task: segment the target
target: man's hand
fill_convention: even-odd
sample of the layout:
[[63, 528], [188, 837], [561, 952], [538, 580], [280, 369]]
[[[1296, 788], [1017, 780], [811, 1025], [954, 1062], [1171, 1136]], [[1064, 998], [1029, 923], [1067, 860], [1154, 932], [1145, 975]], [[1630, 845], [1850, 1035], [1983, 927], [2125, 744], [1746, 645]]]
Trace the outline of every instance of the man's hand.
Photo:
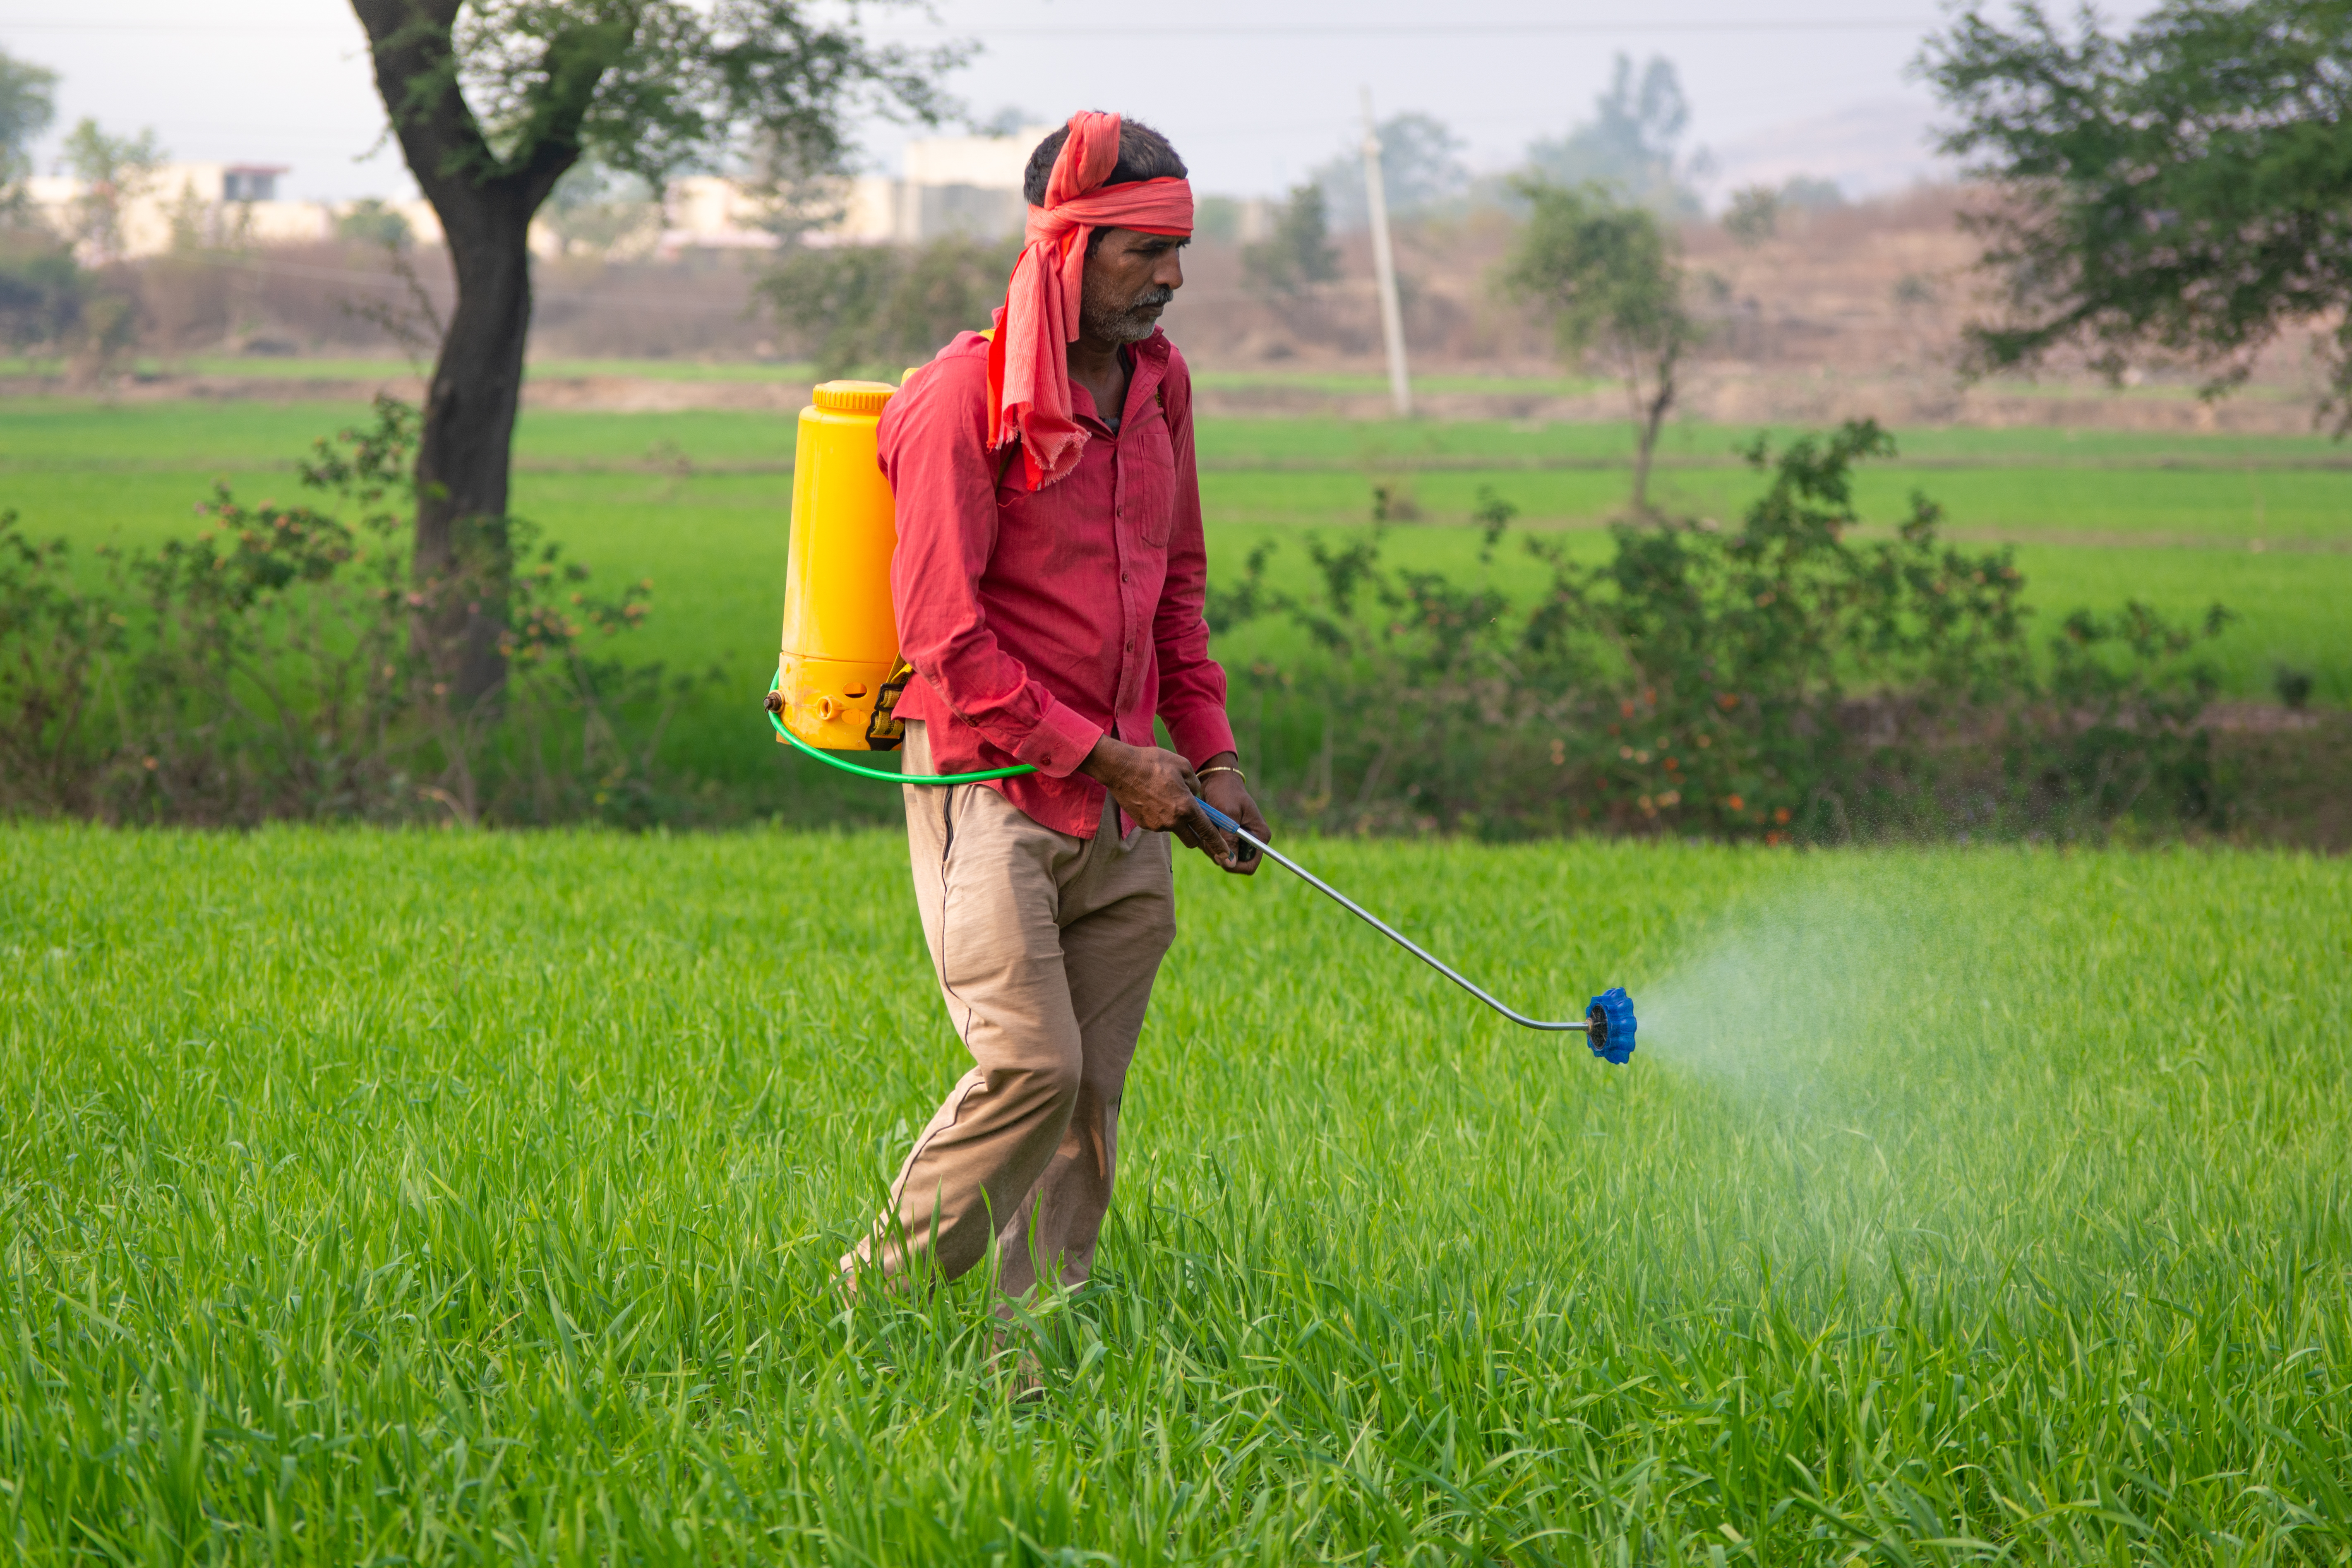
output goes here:
[[[1234, 769], [1238, 758], [1231, 751], [1208, 759], [1202, 765], [1201, 795], [1262, 843], [1270, 843], [1273, 836], [1249, 792], [1243, 775]], [[1215, 836], [1225, 854], [1210, 853], [1226, 871], [1252, 876], [1263, 862], [1262, 855], [1221, 831]]]
[[[1173, 832], [1184, 844], [1202, 850], [1227, 870], [1254, 871], [1258, 858], [1254, 853], [1245, 860], [1239, 858], [1240, 844], [1212, 823], [1195, 797], [1204, 793], [1201, 780], [1182, 756], [1163, 748], [1130, 746], [1106, 734], [1098, 741], [1078, 771], [1104, 784], [1122, 809], [1147, 829]], [[1240, 811], [1231, 810], [1222, 791], [1207, 796], [1252, 832], [1262, 834], [1262, 822], [1244, 790], [1238, 792]], [[1212, 777], [1213, 785], [1234, 775], [1220, 773]]]
[[1129, 745], [1106, 733], [1097, 741], [1078, 771], [1104, 784], [1122, 809], [1144, 827], [1156, 831], [1175, 831], [1190, 844], [1196, 840], [1185, 831], [1189, 824], [1203, 833], [1216, 832], [1194, 800], [1199, 782], [1189, 763], [1178, 753], [1162, 748]]

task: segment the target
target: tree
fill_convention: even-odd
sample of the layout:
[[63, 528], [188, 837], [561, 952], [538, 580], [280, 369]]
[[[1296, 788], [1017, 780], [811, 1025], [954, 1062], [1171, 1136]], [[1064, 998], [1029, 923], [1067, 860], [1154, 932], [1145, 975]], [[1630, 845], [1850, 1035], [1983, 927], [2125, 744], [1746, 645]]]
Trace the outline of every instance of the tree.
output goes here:
[[1622, 53], [1616, 57], [1611, 87], [1595, 100], [1593, 116], [1559, 139], [1536, 142], [1528, 149], [1529, 167], [1538, 176], [1563, 187], [1593, 182], [1614, 187], [1621, 197], [1647, 204], [1675, 216], [1696, 214], [1699, 203], [1685, 183], [1685, 176], [1698, 172], [1705, 154], [1685, 163], [1679, 159], [1678, 148], [1689, 119], [1689, 110], [1672, 62], [1654, 56], [1636, 77], [1633, 61]]
[[1742, 247], [1752, 248], [1777, 236], [1783, 214], [1833, 210], [1846, 205], [1843, 189], [1832, 180], [1797, 174], [1778, 187], [1756, 184], [1733, 191], [1721, 222], [1726, 232]]
[[1832, 211], [1846, 206], [1846, 198], [1842, 186], [1833, 179], [1800, 174], [1789, 178], [1780, 188], [1780, 198], [1786, 207], [1801, 211]]
[[1740, 188], [1733, 193], [1721, 225], [1737, 244], [1750, 249], [1777, 236], [1782, 200], [1779, 192], [1769, 185], [1757, 184]]
[[1260, 292], [1277, 299], [1294, 298], [1314, 286], [1338, 277], [1339, 255], [1329, 242], [1326, 200], [1322, 187], [1311, 181], [1293, 188], [1275, 221], [1273, 231], [1266, 239], [1245, 247], [1242, 257], [1246, 276]]
[[1677, 375], [1684, 355], [1698, 340], [1699, 329], [1685, 300], [1682, 271], [1663, 223], [1647, 208], [1622, 204], [1597, 184], [1568, 189], [1534, 177], [1515, 184], [1531, 210], [1501, 276], [1505, 289], [1549, 316], [1559, 353], [1569, 363], [1599, 363], [1623, 384], [1638, 437], [1630, 507], [1637, 514], [1648, 511], [1647, 486], [1657, 437], [1677, 394]]
[[1027, 128], [1041, 123], [1040, 119], [1015, 104], [1006, 104], [1000, 107], [985, 120], [974, 120], [970, 124], [974, 134], [1003, 139], [1015, 137]]
[[[1462, 158], [1467, 143], [1447, 125], [1429, 114], [1407, 111], [1381, 121], [1377, 129], [1385, 201], [1391, 219], [1428, 213], [1466, 194], [1473, 179]], [[1318, 166], [1309, 178], [1322, 192], [1328, 224], [1340, 230], [1362, 229], [1369, 218], [1363, 161], [1360, 148], [1352, 144], [1349, 150]]]
[[2317, 339], [2330, 373], [2319, 414], [2335, 411], [2339, 437], [2352, 419], [2352, 0], [2167, 0], [2124, 36], [2109, 36], [2087, 10], [2071, 39], [2035, 5], [2023, 5], [2011, 32], [1969, 11], [1928, 46], [1921, 68], [1958, 118], [1941, 143], [1999, 189], [2000, 204], [1970, 218], [2006, 296], [2000, 318], [1968, 330], [1969, 362], [1979, 373], [2035, 365], [2063, 346], [2088, 350], [2095, 368], [2117, 376], [2134, 353], [2183, 358], [2207, 371], [2206, 395], [2219, 396], [2245, 379], [2260, 352], [2295, 321], [2335, 320], [2333, 337]]
[[788, 333], [815, 360], [819, 376], [828, 379], [866, 367], [895, 376], [900, 367], [925, 363], [959, 331], [983, 328], [1003, 294], [1019, 249], [1018, 239], [992, 244], [951, 234], [911, 248], [879, 245], [792, 247], [759, 284], [759, 291]]
[[566, 255], [583, 252], [595, 255], [647, 248], [658, 238], [664, 214], [659, 194], [635, 176], [616, 174], [584, 160], [572, 168], [556, 184], [545, 205], [545, 224], [560, 240]]
[[76, 264], [68, 248], [44, 230], [29, 227], [0, 230], [0, 347], [14, 353], [65, 349], [81, 322], [88, 290], [86, 276]]
[[16, 206], [21, 195], [21, 182], [31, 170], [30, 146], [54, 120], [54, 90], [58, 77], [52, 69], [16, 58], [0, 49], [0, 216]]
[[83, 118], [68, 135], [63, 149], [62, 164], [84, 187], [73, 205], [73, 237], [99, 264], [121, 258], [125, 241], [121, 221], [128, 205], [142, 193], [166, 155], [149, 128], [135, 137], [118, 137], [104, 132], [94, 119]]
[[[13, 352], [65, 350], [75, 346], [91, 313], [91, 279], [76, 263], [69, 246], [32, 217], [23, 183], [32, 169], [31, 145], [54, 120], [55, 71], [0, 52], [0, 346]], [[96, 313], [118, 338], [132, 321], [120, 296], [110, 296]]]
[[340, 239], [374, 247], [395, 254], [407, 249], [414, 238], [413, 228], [404, 216], [378, 197], [358, 199], [335, 218], [335, 233]]
[[369, 39], [377, 86], [408, 166], [437, 214], [446, 237], [457, 293], [425, 397], [415, 468], [417, 501], [414, 559], [423, 609], [419, 631], [436, 649], [463, 703], [489, 698], [503, 680], [510, 552], [506, 535], [511, 440], [531, 308], [528, 226], [562, 176], [585, 156], [660, 190], [674, 174], [747, 154], [766, 175], [783, 179], [829, 174], [845, 165], [846, 116], [863, 103], [934, 121], [944, 108], [933, 83], [959, 51], [913, 52], [867, 42], [854, 19], [789, 0], [351, 0]]

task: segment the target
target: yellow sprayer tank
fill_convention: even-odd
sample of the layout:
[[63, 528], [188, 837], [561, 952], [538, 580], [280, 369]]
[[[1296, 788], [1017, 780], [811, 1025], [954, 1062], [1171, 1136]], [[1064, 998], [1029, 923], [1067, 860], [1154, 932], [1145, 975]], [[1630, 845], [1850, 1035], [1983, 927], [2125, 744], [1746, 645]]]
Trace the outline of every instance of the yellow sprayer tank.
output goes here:
[[867, 728], [877, 692], [896, 665], [898, 644], [888, 580], [896, 537], [893, 493], [877, 466], [877, 425], [894, 389], [886, 384], [844, 380], [821, 384], [799, 416], [779, 671], [783, 721], [800, 739], [821, 750], [868, 750]]

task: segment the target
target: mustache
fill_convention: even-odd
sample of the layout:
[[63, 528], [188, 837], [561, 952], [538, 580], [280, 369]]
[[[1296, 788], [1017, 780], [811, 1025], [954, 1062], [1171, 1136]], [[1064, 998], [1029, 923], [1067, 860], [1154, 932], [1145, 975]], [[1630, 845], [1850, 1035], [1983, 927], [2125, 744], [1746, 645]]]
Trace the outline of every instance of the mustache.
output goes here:
[[1145, 289], [1130, 300], [1126, 309], [1129, 313], [1151, 308], [1163, 307], [1172, 301], [1174, 289], [1164, 286], [1152, 286]]

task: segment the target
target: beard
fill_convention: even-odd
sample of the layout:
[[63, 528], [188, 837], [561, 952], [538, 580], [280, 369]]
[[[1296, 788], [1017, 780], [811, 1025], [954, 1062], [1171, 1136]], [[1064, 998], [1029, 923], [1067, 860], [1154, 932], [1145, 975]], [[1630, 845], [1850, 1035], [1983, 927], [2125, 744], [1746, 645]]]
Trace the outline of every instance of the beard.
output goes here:
[[1117, 344], [1133, 343], [1149, 338], [1155, 329], [1160, 312], [1173, 298], [1173, 289], [1153, 285], [1123, 299], [1101, 298], [1091, 286], [1082, 294], [1080, 328], [1083, 335]]

